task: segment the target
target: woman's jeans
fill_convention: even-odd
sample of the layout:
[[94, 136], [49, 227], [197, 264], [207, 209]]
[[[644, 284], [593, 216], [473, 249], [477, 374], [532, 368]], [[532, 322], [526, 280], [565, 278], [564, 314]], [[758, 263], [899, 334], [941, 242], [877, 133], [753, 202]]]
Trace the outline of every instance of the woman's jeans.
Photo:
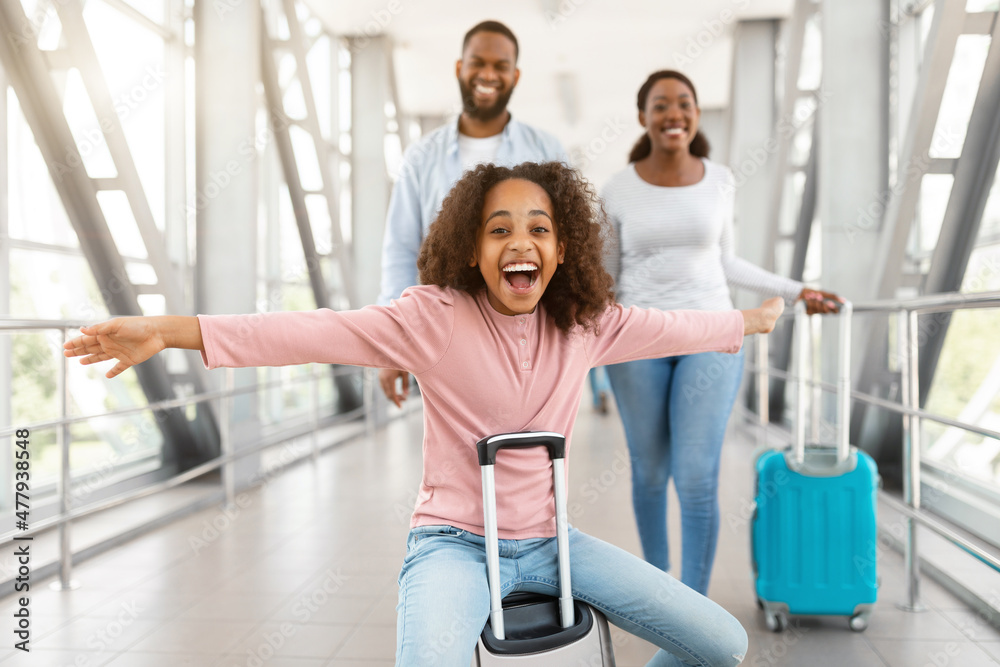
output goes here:
[[[737, 666], [743, 659], [749, 642], [745, 631], [737, 620], [717, 604], [634, 555], [571, 528], [569, 534], [572, 591], [574, 598], [587, 602], [604, 613], [611, 623], [662, 648], [648, 665], [678, 667], [685, 665]], [[407, 553], [399, 578], [399, 599], [397, 607], [397, 667], [469, 667], [475, 645], [488, 617], [490, 605], [484, 538], [450, 526], [425, 526], [412, 529], [407, 542]], [[527, 591], [559, 596], [556, 538], [499, 540], [501, 595], [517, 591]]]
[[644, 554], [647, 561], [666, 572], [670, 568], [667, 528], [667, 485], [672, 476], [680, 504], [682, 545], [681, 582], [697, 591], [706, 594], [715, 555], [719, 525], [718, 482], [721, 448], [727, 424], [742, 377], [743, 355], [741, 351], [735, 355], [715, 352], [630, 362], [607, 367], [615, 398], [623, 423], [631, 458], [633, 504]]

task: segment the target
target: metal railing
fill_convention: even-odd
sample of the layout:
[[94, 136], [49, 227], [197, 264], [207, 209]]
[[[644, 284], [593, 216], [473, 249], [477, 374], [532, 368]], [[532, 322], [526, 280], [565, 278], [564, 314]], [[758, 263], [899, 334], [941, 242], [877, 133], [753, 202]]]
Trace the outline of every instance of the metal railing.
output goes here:
[[[235, 462], [243, 457], [263, 451], [293, 437], [309, 434], [311, 438], [311, 457], [317, 459], [320, 451], [317, 433], [319, 428], [364, 417], [366, 432], [370, 435], [374, 429], [374, 383], [371, 370], [363, 371], [363, 398], [361, 406], [353, 410], [323, 418], [319, 417], [319, 394], [320, 380], [330, 380], [333, 376], [357, 373], [358, 369], [351, 367], [335, 368], [332, 374], [327, 367], [315, 368], [310, 372], [296, 377], [235, 387], [233, 369], [225, 369], [224, 389], [127, 408], [94, 414], [69, 416], [68, 368], [71, 361], [60, 354], [61, 361], [58, 366], [57, 389], [60, 417], [46, 421], [0, 428], [0, 438], [10, 437], [22, 428], [30, 431], [56, 429], [56, 445], [59, 449], [59, 469], [56, 486], [58, 508], [57, 515], [32, 523], [29, 530], [0, 534], [0, 546], [13, 543], [15, 537], [28, 538], [53, 528], [58, 528], [59, 556], [59, 580], [51, 586], [58, 589], [74, 589], [76, 585], [72, 578], [71, 524], [80, 519], [138, 499], [166, 491], [221, 468], [221, 484], [227, 508], [233, 505], [236, 491]], [[71, 509], [70, 426], [100, 417], [122, 417], [146, 412], [178, 408], [218, 400], [220, 455], [195, 467], [156, 483], [144, 486], [80, 508]], [[312, 382], [308, 422], [302, 432], [287, 430], [278, 433], [279, 440], [263, 438], [260, 442], [234, 450], [230, 425], [230, 403], [237, 396], [306, 381]], [[0, 320], [0, 332], [60, 331], [60, 351], [67, 340], [67, 332], [92, 323], [61, 320]]]
[[[905, 535], [903, 547], [907, 580], [907, 600], [899, 606], [910, 611], [921, 611], [918, 537], [915, 523], [926, 527], [994, 569], [1000, 572], [1000, 559], [951, 528], [941, 520], [921, 509], [921, 460], [920, 433], [923, 420], [928, 420], [987, 437], [1000, 439], [1000, 432], [926, 411], [919, 407], [919, 315], [968, 309], [1000, 308], [1000, 291], [975, 294], [953, 293], [927, 296], [906, 300], [888, 300], [854, 304], [854, 312], [881, 313], [897, 317], [897, 357], [899, 361], [901, 402], [897, 403], [859, 391], [851, 390], [849, 398], [900, 414], [903, 418], [902, 444], [903, 464], [903, 502], [881, 490], [879, 499], [900, 512], [905, 518]], [[769, 423], [769, 377], [798, 381], [798, 376], [768, 366], [768, 337], [757, 335], [756, 339], [755, 362], [746, 369], [756, 374], [757, 421], [764, 427]], [[836, 391], [837, 385], [801, 378], [817, 391]]]

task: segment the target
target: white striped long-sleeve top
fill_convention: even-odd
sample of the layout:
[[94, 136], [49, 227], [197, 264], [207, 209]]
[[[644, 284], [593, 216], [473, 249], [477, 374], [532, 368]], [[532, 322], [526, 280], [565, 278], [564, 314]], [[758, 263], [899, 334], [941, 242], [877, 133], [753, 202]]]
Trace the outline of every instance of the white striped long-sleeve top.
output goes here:
[[726, 310], [733, 308], [729, 287], [737, 286], [768, 296], [781, 296], [790, 301], [794, 300], [803, 288], [802, 283], [774, 274], [735, 256], [733, 248], [733, 207], [735, 187], [731, 170], [704, 158], [705, 172], [702, 180], [690, 186], [666, 187], [653, 185], [641, 179], [632, 163], [608, 182], [601, 194], [613, 232], [606, 246], [606, 268], [615, 280], [617, 301], [626, 306], [666, 309]]

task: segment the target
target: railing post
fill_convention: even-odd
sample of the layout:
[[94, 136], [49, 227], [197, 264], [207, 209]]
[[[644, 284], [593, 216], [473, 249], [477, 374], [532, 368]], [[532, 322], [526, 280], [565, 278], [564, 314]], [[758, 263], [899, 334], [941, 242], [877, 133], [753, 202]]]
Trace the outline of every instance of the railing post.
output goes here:
[[313, 461], [318, 461], [319, 457], [318, 430], [319, 410], [319, 375], [317, 375], [315, 367], [311, 367], [310, 372], [311, 399], [310, 404], [311, 442], [311, 453]]
[[[61, 422], [56, 429], [57, 447], [60, 453], [60, 468], [58, 484], [58, 501], [59, 515], [64, 518], [70, 509], [71, 499], [71, 485], [70, 450], [71, 438], [70, 427], [67, 421], [69, 413], [68, 359], [61, 353], [57, 381], [57, 393], [59, 397], [59, 411]], [[54, 590], [71, 590], [79, 587], [79, 583], [72, 579], [72, 556], [70, 528], [69, 520], [63, 520], [58, 525], [60, 578], [49, 586]], [[61, 327], [59, 350], [61, 351], [67, 339], [66, 330]]]
[[756, 342], [755, 351], [757, 371], [757, 389], [758, 417], [760, 425], [766, 428], [769, 423], [769, 363], [768, 336], [764, 334], [755, 335]]
[[221, 469], [225, 498], [225, 507], [230, 508], [234, 506], [235, 486], [235, 461], [233, 457], [234, 450], [232, 441], [230, 408], [234, 386], [234, 370], [228, 367], [225, 371], [224, 387], [220, 399], [219, 419], [220, 439], [220, 449], [224, 462]]
[[366, 437], [372, 437], [375, 432], [375, 397], [374, 392], [376, 384], [374, 380], [375, 375], [378, 371], [375, 369], [364, 368], [363, 371], [363, 401], [365, 416], [365, 425]]
[[[919, 358], [918, 313], [903, 309], [898, 312], [898, 330], [897, 339], [900, 350], [901, 399], [905, 408], [919, 409]], [[920, 417], [907, 412], [903, 417], [903, 479], [904, 501], [917, 512], [920, 507]], [[926, 607], [921, 603], [919, 591], [920, 582], [917, 525], [913, 518], [905, 517], [904, 561], [907, 579], [907, 600], [897, 605], [901, 609], [913, 612], [925, 611]]]

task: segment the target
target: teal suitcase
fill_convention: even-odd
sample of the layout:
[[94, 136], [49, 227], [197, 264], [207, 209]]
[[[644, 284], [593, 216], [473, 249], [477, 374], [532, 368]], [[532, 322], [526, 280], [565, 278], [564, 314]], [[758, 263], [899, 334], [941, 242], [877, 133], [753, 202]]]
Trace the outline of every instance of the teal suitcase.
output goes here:
[[849, 446], [847, 435], [850, 393], [849, 362], [851, 305], [847, 303], [841, 310], [840, 377], [838, 383], [838, 433], [836, 446], [806, 446], [804, 425], [807, 396], [804, 382], [808, 319], [801, 307], [796, 313], [796, 332], [800, 337], [797, 374], [798, 394], [793, 445], [789, 450], [767, 450], [757, 458], [755, 468], [757, 480], [751, 533], [756, 595], [769, 629], [780, 632], [787, 626], [789, 615], [842, 615], [850, 618], [850, 627], [858, 632], [865, 629], [877, 597], [877, 538], [876, 505], [879, 477], [875, 463], [869, 455]]

